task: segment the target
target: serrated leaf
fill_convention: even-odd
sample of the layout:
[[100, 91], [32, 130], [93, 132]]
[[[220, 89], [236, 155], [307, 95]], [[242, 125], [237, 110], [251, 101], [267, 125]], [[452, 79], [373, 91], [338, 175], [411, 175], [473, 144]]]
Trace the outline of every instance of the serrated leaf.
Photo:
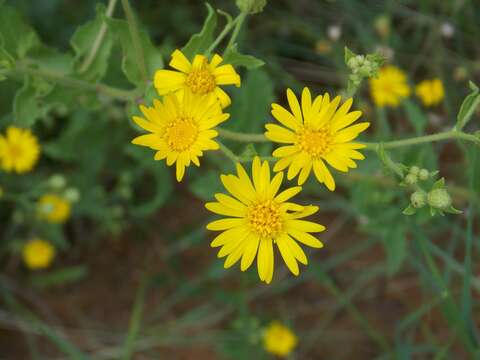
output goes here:
[[432, 189], [433, 190], [443, 188], [445, 187], [445, 180], [442, 176], [442, 178], [438, 180], [433, 184]]
[[[123, 54], [122, 63], [122, 70], [129, 81], [137, 86], [144, 86], [141, 74], [137, 64], [135, 49], [131, 37], [128, 22], [121, 19], [117, 19], [107, 18], [106, 20], [111, 31], [116, 40], [119, 41], [122, 47]], [[144, 59], [147, 71], [148, 78], [152, 79], [156, 70], [163, 68], [163, 59], [160, 51], [153, 45], [147, 32], [143, 30], [139, 34], [141, 45], [143, 49]]]
[[40, 40], [35, 32], [22, 18], [16, 9], [1, 2], [0, 3], [0, 33], [2, 37], [2, 48], [11, 56], [17, 58], [23, 58], [27, 55], [29, 51], [40, 45]]
[[[70, 41], [70, 43], [75, 53], [75, 67], [77, 71], [87, 55], [88, 56], [95, 41], [105, 20], [105, 16], [106, 10], [104, 5], [98, 4], [96, 10], [96, 18], [77, 28]], [[78, 75], [90, 81], [96, 81], [102, 78], [106, 74], [108, 67], [110, 55], [113, 43], [111, 33], [107, 30], [99, 47], [94, 59], [86, 71]]]
[[17, 126], [24, 127], [30, 127], [34, 125], [35, 121], [44, 116], [45, 116], [49, 108], [49, 104], [41, 103], [38, 98], [37, 91], [31, 84], [31, 80], [26, 77], [23, 87], [18, 90], [15, 96], [13, 106], [14, 121]]
[[185, 55], [185, 56], [191, 60], [193, 59], [194, 55], [204, 53], [212, 43], [214, 39], [214, 32], [216, 28], [217, 24], [217, 17], [216, 13], [209, 3], [206, 3], [208, 14], [204, 22], [202, 29], [199, 33], [193, 35], [182, 49], [182, 51]]
[[470, 87], [472, 91], [463, 101], [457, 116], [457, 122], [455, 128], [460, 131], [464, 128], [471, 119], [476, 109], [480, 103], [480, 97], [479, 88], [474, 83], [470, 81]]
[[237, 49], [237, 45], [235, 44], [226, 51], [224, 55], [224, 62], [230, 64], [234, 66], [242, 66], [248, 69], [255, 69], [260, 67], [266, 64], [261, 60], [251, 55], [247, 55], [239, 53]]

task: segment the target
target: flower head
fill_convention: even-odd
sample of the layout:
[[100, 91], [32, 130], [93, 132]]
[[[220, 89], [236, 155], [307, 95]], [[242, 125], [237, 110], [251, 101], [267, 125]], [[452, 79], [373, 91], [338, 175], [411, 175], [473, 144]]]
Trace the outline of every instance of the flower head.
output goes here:
[[373, 100], [377, 106], [381, 107], [386, 106], [397, 107], [402, 99], [408, 97], [410, 94], [410, 89], [406, 80], [406, 76], [404, 72], [395, 66], [385, 66], [379, 70], [377, 78], [370, 79], [370, 89]]
[[270, 168], [267, 161], [262, 162], [256, 156], [252, 165], [252, 180], [241, 165], [237, 163], [237, 175], [222, 175], [221, 180], [224, 186], [233, 196], [222, 194], [215, 194], [216, 202], [207, 203], [205, 208], [217, 214], [227, 216], [227, 218], [210, 222], [206, 229], [223, 232], [211, 242], [211, 247], [221, 247], [217, 257], [223, 257], [227, 256], [224, 267], [229, 268], [241, 259], [241, 270], [244, 271], [250, 267], [256, 256], [259, 278], [269, 284], [272, 280], [274, 269], [274, 255], [273, 246], [276, 244], [287, 266], [294, 275], [299, 275], [298, 261], [306, 265], [308, 259], [297, 241], [314, 248], [320, 248], [324, 245], [316, 238], [309, 233], [323, 232], [326, 227], [309, 221], [299, 220], [317, 212], [318, 206], [303, 206], [287, 201], [301, 191], [301, 186], [293, 187], [278, 193], [284, 176], [282, 171], [271, 178]]
[[364, 122], [349, 126], [363, 114], [359, 111], [349, 112], [353, 100], [349, 99], [339, 107], [341, 99], [338, 95], [332, 101], [327, 93], [312, 100], [309, 88], [304, 88], [302, 93], [301, 106], [293, 91], [287, 89], [287, 95], [290, 111], [277, 104], [272, 104], [272, 114], [283, 126], [267, 123], [265, 136], [272, 141], [288, 145], [280, 147], [273, 152], [273, 156], [280, 158], [274, 166], [274, 171], [281, 171], [289, 167], [287, 175], [289, 181], [299, 174], [298, 184], [302, 185], [313, 170], [319, 182], [325, 184], [329, 190], [335, 190], [335, 182], [325, 162], [339, 171], [346, 172], [351, 168], [356, 168], [356, 163], [352, 160], [360, 160], [365, 158], [358, 150], [366, 146], [352, 141], [368, 127], [370, 123]]
[[284, 357], [288, 356], [293, 350], [296, 346], [298, 341], [296, 335], [287, 327], [277, 321], [273, 321], [265, 330], [263, 336], [263, 342], [265, 350], [270, 353], [277, 356]]
[[441, 80], [437, 78], [430, 80], [425, 80], [420, 83], [416, 86], [415, 91], [416, 95], [420, 98], [424, 105], [428, 107], [437, 105], [443, 100], [444, 96], [444, 89], [443, 84]]
[[49, 193], [42, 196], [38, 201], [38, 213], [41, 218], [49, 222], [54, 223], [62, 223], [66, 222], [69, 218], [71, 213], [71, 206], [70, 202], [63, 198], [53, 193]]
[[199, 157], [207, 150], [217, 150], [220, 146], [212, 139], [218, 136], [218, 132], [211, 129], [229, 118], [229, 114], [223, 113], [219, 103], [212, 94], [200, 95], [193, 95], [190, 91], [186, 91], [180, 98], [176, 93], [167, 94], [162, 101], [154, 100], [154, 107], [148, 107], [141, 105], [140, 109], [146, 118], [132, 117], [136, 124], [152, 134], [137, 136], [131, 143], [149, 147], [156, 151], [154, 159], [159, 160], [165, 159], [168, 167], [176, 163], [176, 175], [177, 181], [181, 181], [185, 172], [185, 167], [193, 163], [200, 167]]
[[224, 108], [231, 103], [229, 96], [218, 86], [233, 84], [240, 87], [240, 77], [236, 72], [232, 65], [227, 64], [221, 65], [223, 58], [216, 53], [209, 64], [207, 57], [200, 55], [195, 55], [192, 64], [178, 48], [172, 54], [169, 65], [177, 71], [167, 70], [158, 70], [155, 75], [154, 84], [160, 96], [173, 92], [180, 92], [181, 95], [186, 89], [197, 95], [202, 95], [214, 93]]
[[37, 162], [40, 152], [40, 147], [36, 138], [29, 129], [22, 129], [11, 126], [7, 128], [5, 136], [0, 135], [0, 168], [7, 172], [15, 172], [19, 174], [30, 172]]
[[22, 253], [22, 257], [24, 262], [27, 267], [33, 270], [46, 268], [50, 265], [53, 260], [55, 256], [56, 251], [52, 244], [46, 241], [41, 239], [36, 238], [29, 241], [23, 246]]

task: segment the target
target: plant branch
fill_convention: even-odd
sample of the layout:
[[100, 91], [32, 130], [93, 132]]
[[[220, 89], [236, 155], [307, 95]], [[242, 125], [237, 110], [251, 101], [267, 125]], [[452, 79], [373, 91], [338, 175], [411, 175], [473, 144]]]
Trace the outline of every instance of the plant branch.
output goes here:
[[227, 45], [226, 49], [228, 49], [234, 44], [245, 19], [246, 19], [247, 15], [247, 13], [246, 12], [242, 12], [236, 19], [237, 21], [231, 37]]
[[62, 85], [71, 88], [99, 93], [123, 101], [133, 101], [139, 94], [137, 90], [126, 90], [113, 87], [103, 84], [95, 84], [59, 74], [53, 71], [47, 70], [34, 69], [22, 66], [18, 66], [10, 70], [9, 74], [17, 75], [21, 76], [26, 74], [27, 75], [40, 77]]
[[[105, 20], [101, 26], [99, 31], [95, 39], [91, 49], [88, 55], [84, 60], [79, 69], [79, 73], [85, 73], [93, 62], [105, 36], [107, 29], [107, 25]], [[109, 1], [106, 13], [106, 17], [110, 18], [113, 14], [114, 10], [116, 6], [117, 0], [109, 0]]]
[[241, 133], [225, 129], [219, 128], [217, 128], [217, 132], [218, 131], [220, 136], [226, 139], [232, 140], [240, 142], [268, 142], [269, 140], [262, 134], [257, 134]]
[[135, 16], [128, 0], [122, 0], [122, 6], [124, 10], [126, 16], [133, 45], [135, 52], [137, 65], [139, 68], [142, 79], [145, 85], [148, 81], [148, 74], [145, 62], [144, 54], [143, 49], [141, 42], [139, 30], [135, 20]]

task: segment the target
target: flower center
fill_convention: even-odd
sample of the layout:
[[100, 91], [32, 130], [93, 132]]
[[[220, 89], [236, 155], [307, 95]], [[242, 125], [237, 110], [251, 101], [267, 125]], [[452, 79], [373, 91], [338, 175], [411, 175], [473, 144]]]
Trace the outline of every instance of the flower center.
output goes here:
[[313, 157], [318, 157], [325, 154], [329, 153], [331, 149], [332, 139], [332, 135], [327, 129], [323, 128], [316, 130], [311, 129], [307, 128], [304, 128], [297, 133], [296, 145], [303, 151], [307, 153]]
[[206, 94], [213, 91], [216, 86], [215, 79], [209, 69], [202, 68], [197, 70], [193, 70], [186, 78], [186, 84], [194, 94]]
[[167, 126], [164, 137], [170, 149], [180, 152], [184, 151], [190, 148], [191, 146], [197, 139], [199, 131], [197, 126], [192, 118], [178, 118]]
[[279, 205], [272, 200], [265, 200], [256, 202], [249, 206], [247, 217], [249, 225], [252, 231], [262, 238], [271, 238], [278, 234], [282, 229], [282, 223]]
[[17, 159], [21, 157], [23, 153], [23, 151], [22, 147], [16, 144], [9, 144], [8, 149], [8, 153], [11, 159]]

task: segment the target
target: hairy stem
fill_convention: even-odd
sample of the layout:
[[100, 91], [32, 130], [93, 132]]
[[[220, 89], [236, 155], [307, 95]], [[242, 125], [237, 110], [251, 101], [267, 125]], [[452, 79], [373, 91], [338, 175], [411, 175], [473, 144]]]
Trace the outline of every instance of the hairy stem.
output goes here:
[[247, 13], [243, 12], [236, 18], [236, 23], [231, 38], [230, 38], [228, 43], [226, 49], [229, 49], [234, 44], [245, 19], [246, 19]]
[[99, 93], [123, 101], [132, 101], [139, 95], [137, 90], [126, 90], [113, 87], [103, 84], [95, 84], [59, 74], [53, 71], [47, 70], [34, 69], [22, 66], [18, 66], [10, 70], [9, 74], [20, 76], [24, 75], [37, 76], [62, 85], [71, 88]]

